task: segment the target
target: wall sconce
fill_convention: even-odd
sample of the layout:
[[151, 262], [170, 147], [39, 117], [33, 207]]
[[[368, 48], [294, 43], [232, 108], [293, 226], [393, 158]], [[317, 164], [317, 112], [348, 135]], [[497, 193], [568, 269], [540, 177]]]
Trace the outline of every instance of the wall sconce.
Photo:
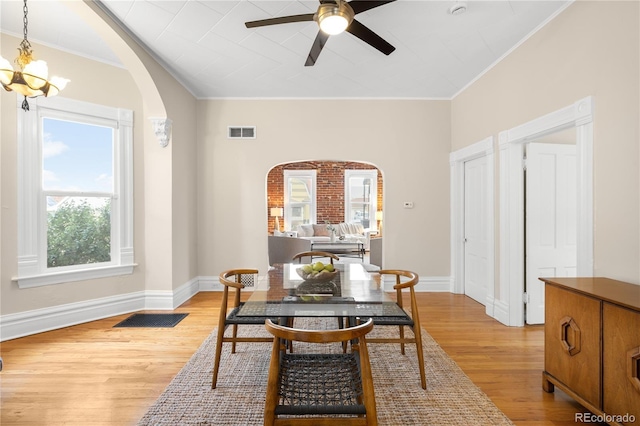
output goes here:
[[274, 232], [276, 231], [280, 232], [279, 216], [283, 216], [283, 208], [279, 208], [275, 207], [277, 208], [271, 208], [270, 211], [270, 216], [275, 217]]

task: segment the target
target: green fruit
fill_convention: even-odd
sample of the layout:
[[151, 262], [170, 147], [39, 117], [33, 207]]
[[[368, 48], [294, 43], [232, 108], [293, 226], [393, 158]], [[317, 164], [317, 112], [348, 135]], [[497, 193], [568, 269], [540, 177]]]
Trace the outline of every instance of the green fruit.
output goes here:
[[302, 270], [303, 272], [308, 274], [312, 272], [313, 270], [312, 266], [310, 265], [304, 265], [302, 268]]
[[325, 266], [322, 262], [318, 261], [313, 266], [313, 270], [315, 271], [319, 271], [323, 270]]
[[327, 264], [324, 268], [325, 271], [332, 272], [334, 271], [334, 265], [332, 264]]

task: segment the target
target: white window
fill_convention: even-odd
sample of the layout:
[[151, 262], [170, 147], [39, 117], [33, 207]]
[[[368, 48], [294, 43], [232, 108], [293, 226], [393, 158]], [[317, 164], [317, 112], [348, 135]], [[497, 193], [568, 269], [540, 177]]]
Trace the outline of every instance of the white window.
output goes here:
[[108, 107], [58, 97], [49, 99], [39, 98], [31, 102], [31, 111], [18, 110], [19, 193], [18, 198], [18, 286], [24, 288], [132, 273], [134, 265], [133, 240], [133, 111]]
[[377, 207], [377, 170], [345, 170], [345, 222], [350, 223], [361, 223], [364, 228], [373, 230], [377, 229], [376, 213]]
[[316, 170], [284, 170], [284, 204], [284, 212], [285, 230], [294, 230], [296, 226], [304, 224], [312, 224], [316, 223]]

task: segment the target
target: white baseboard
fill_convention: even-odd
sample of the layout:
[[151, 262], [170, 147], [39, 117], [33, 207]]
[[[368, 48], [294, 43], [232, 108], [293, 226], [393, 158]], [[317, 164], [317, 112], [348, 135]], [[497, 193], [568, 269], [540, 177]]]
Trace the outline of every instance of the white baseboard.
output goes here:
[[486, 315], [493, 318], [494, 316], [495, 306], [495, 302], [496, 302], [494, 297], [488, 295], [485, 300], [486, 304], [485, 305], [485, 311]]
[[145, 292], [135, 292], [127, 294], [67, 304], [13, 314], [3, 315], [0, 319], [0, 341], [8, 340], [78, 324], [145, 309]]
[[[451, 292], [451, 281], [449, 277], [420, 277], [418, 283], [415, 287], [415, 292]], [[385, 291], [389, 292], [394, 291], [393, 286], [395, 283], [395, 278], [392, 276], [386, 276], [384, 280], [384, 287]]]
[[[451, 292], [452, 288], [451, 277], [420, 277], [419, 281], [415, 288], [415, 292]], [[385, 289], [387, 288], [385, 282]]]
[[[218, 277], [202, 276], [193, 279], [172, 291], [143, 291], [62, 305], [18, 313], [0, 316], [0, 342], [110, 317], [134, 312], [142, 310], [173, 310], [192, 297], [200, 291], [222, 291], [222, 287], [219, 282]], [[421, 277], [415, 291], [422, 292], [449, 292], [451, 287], [451, 281], [449, 277]], [[385, 282], [386, 290], [392, 290], [393, 282]]]
[[496, 300], [494, 304], [494, 313], [492, 317], [498, 321], [506, 325], [511, 325], [509, 322], [509, 307], [508, 303], [498, 300]]

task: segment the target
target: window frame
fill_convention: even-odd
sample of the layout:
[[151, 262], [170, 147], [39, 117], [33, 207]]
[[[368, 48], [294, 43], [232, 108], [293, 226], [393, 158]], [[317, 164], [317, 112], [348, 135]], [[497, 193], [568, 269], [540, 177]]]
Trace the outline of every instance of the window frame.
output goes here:
[[344, 215], [345, 213], [344, 219], [346, 223], [350, 223], [352, 214], [351, 201], [351, 189], [349, 183], [350, 179], [356, 177], [360, 177], [371, 180], [369, 205], [369, 226], [365, 228], [369, 230], [377, 231], [377, 222], [376, 218], [377, 206], [377, 187], [378, 171], [376, 170], [362, 169], [346, 169], [344, 173]]
[[310, 223], [316, 223], [317, 213], [317, 170], [284, 170], [284, 220], [285, 230], [291, 230], [291, 217], [292, 213], [291, 209], [292, 207], [289, 200], [290, 188], [290, 180], [292, 177], [299, 178], [307, 178], [311, 179], [311, 184], [312, 184], [310, 197], [311, 199], [309, 204], [310, 208]]
[[[51, 98], [37, 98], [30, 101], [31, 111], [23, 112], [20, 108], [20, 102], [17, 103], [18, 145], [18, 272], [16, 279], [19, 288], [27, 288], [129, 274], [133, 273], [134, 264], [133, 233], [133, 111], [125, 109], [105, 106], [61, 97]], [[107, 262], [52, 268], [47, 268], [47, 212], [44, 200], [45, 194], [42, 183], [42, 122], [44, 117], [56, 119], [66, 119], [89, 124], [108, 125], [114, 129], [113, 188], [111, 211], [111, 261]], [[87, 192], [88, 197], [96, 194]]]

